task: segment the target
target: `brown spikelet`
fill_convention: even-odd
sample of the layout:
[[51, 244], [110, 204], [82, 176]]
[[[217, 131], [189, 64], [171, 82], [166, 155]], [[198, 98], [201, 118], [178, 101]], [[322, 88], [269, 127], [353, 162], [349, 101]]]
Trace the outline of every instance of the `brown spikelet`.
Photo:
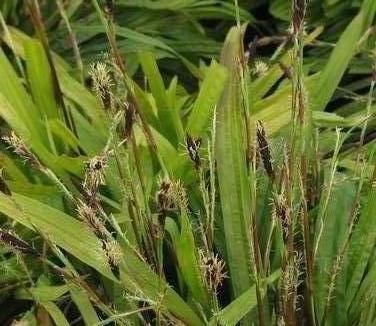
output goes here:
[[280, 199], [275, 202], [275, 212], [277, 216], [280, 221], [282, 229], [283, 237], [284, 242], [286, 243], [287, 241], [289, 229], [289, 217], [287, 213], [287, 209], [285, 204], [283, 200]]
[[252, 42], [249, 43], [248, 50], [248, 54], [250, 59], [252, 59], [256, 57], [257, 53], [258, 40], [258, 36], [255, 36]]
[[228, 277], [225, 268], [225, 263], [217, 254], [211, 253], [207, 254], [202, 250], [200, 250], [199, 253], [200, 262], [200, 266], [208, 286], [213, 292], [213, 293], [217, 293], [224, 280]]
[[199, 149], [201, 145], [201, 138], [195, 139], [189, 135], [187, 133], [186, 138], [186, 148], [188, 152], [188, 154], [190, 158], [194, 164], [196, 169], [198, 169], [201, 165], [201, 159], [199, 153]]
[[121, 248], [118, 242], [114, 240], [110, 240], [103, 243], [104, 250], [108, 258], [108, 261], [111, 267], [116, 268], [120, 263], [123, 257], [123, 253]]
[[279, 61], [278, 64], [281, 69], [284, 73], [284, 74], [288, 79], [292, 80], [293, 76], [292, 69], [292, 67], [290, 67], [286, 66], [283, 62]]
[[91, 78], [93, 86], [92, 85], [93, 90], [97, 96], [102, 102], [104, 108], [108, 110], [111, 106], [112, 98], [112, 90], [114, 83], [111, 73], [111, 71], [107, 64], [103, 62], [97, 62], [90, 65], [90, 68], [88, 73]]
[[168, 213], [169, 212], [174, 209], [174, 197], [172, 191], [173, 191], [171, 182], [168, 180], [164, 180], [160, 182], [159, 189], [156, 196], [156, 197], [158, 208], [158, 217], [159, 223], [162, 229], [164, 229], [165, 219]]
[[275, 175], [272, 164], [272, 159], [269, 145], [265, 130], [261, 121], [257, 121], [257, 133], [258, 147], [261, 158], [263, 162], [264, 167], [270, 179], [273, 180], [275, 179]]
[[14, 153], [19, 156], [34, 167], [42, 171], [44, 168], [43, 166], [37, 157], [30, 150], [22, 139], [16, 135], [14, 131], [12, 131], [9, 135], [5, 136], [2, 137], [3, 141], [7, 143]]
[[83, 188], [86, 194], [91, 198], [95, 197], [96, 194], [100, 185], [105, 185], [105, 169], [108, 163], [108, 157], [105, 155], [98, 155], [86, 162], [84, 182], [83, 183]]
[[79, 218], [87, 225], [88, 225], [91, 230], [102, 239], [107, 238], [105, 237], [109, 234], [106, 228], [101, 219], [97, 216], [97, 212], [90, 206], [84, 203], [83, 201], [79, 200], [79, 203], [77, 207], [77, 210]]
[[39, 253], [25, 241], [18, 238], [8, 232], [1, 230], [0, 231], [0, 241], [11, 248], [26, 254], [31, 254], [39, 257]]
[[133, 126], [135, 122], [136, 118], [136, 108], [134, 103], [132, 102], [130, 102], [125, 105], [125, 122], [124, 127], [123, 138], [126, 142], [128, 140], [131, 135]]
[[106, 14], [108, 18], [113, 18], [115, 7], [114, 0], [106, 0], [103, 9], [104, 13]]
[[293, 35], [297, 35], [303, 26], [307, 7], [308, 0], [293, 0], [292, 5], [292, 15]]

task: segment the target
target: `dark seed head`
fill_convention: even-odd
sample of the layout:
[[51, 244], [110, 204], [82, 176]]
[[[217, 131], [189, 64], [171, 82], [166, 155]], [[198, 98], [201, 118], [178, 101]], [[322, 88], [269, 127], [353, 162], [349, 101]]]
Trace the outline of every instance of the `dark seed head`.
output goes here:
[[273, 180], [275, 179], [275, 175], [272, 164], [272, 159], [270, 149], [265, 130], [261, 121], [257, 121], [257, 136], [259, 152], [265, 169], [270, 179]]
[[171, 210], [171, 209], [173, 205], [173, 200], [171, 194], [171, 183], [167, 181], [162, 181], [160, 185], [160, 187], [157, 193], [157, 197], [158, 209], [160, 215], [166, 215], [167, 211]]
[[110, 17], [112, 17], [114, 13], [114, 0], [106, 0], [105, 3], [104, 8], [104, 12]]
[[258, 36], [255, 36], [253, 40], [248, 46], [249, 58], [251, 59], [256, 57], [257, 53], [258, 40]]
[[11, 248], [26, 254], [31, 254], [39, 257], [39, 253], [25, 241], [16, 237], [8, 232], [1, 230], [0, 231], [0, 241]]
[[133, 102], [129, 102], [126, 106], [125, 104], [125, 121], [123, 137], [126, 140], [128, 140], [131, 134], [133, 126], [136, 120], [136, 110], [135, 105]]
[[281, 62], [278, 62], [279, 66], [284, 73], [284, 74], [288, 79], [292, 80], [293, 78], [293, 74], [292, 67], [290, 67], [286, 66], [283, 62], [279, 61]]
[[191, 136], [187, 134], [186, 139], [186, 147], [190, 158], [195, 165], [195, 168], [198, 169], [201, 165], [201, 159], [199, 153], [199, 149], [201, 145], [201, 138], [195, 139], [191, 137]]
[[293, 31], [294, 35], [297, 35], [301, 29], [304, 23], [308, 0], [293, 0], [292, 5], [293, 5], [292, 12], [292, 17]]
[[284, 242], [286, 242], [288, 237], [289, 226], [289, 222], [287, 214], [287, 210], [284, 204], [282, 203], [276, 203], [276, 214], [280, 221], [282, 228], [283, 234], [283, 238]]

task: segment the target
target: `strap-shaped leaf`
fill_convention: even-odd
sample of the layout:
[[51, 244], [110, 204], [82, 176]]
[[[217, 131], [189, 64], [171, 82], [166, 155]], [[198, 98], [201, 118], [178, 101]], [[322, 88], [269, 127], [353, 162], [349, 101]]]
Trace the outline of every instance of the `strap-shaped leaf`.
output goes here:
[[187, 128], [187, 133], [194, 137], [202, 137], [203, 135], [208, 129], [210, 125], [211, 118], [213, 118], [214, 109], [218, 102], [223, 91], [225, 83], [227, 79], [227, 72], [226, 68], [213, 61], [206, 73], [204, 81], [201, 85], [199, 93], [188, 119]]
[[237, 297], [249, 288], [251, 284], [249, 256], [250, 258], [250, 249], [246, 234], [249, 232], [251, 203], [250, 198], [250, 184], [247, 171], [246, 158], [245, 125], [243, 118], [242, 96], [240, 70], [239, 66], [243, 56], [242, 49], [242, 30], [237, 27], [233, 27], [227, 36], [221, 56], [221, 63], [228, 68], [229, 76], [217, 112], [216, 156], [219, 187], [228, 262], [234, 296]]
[[116, 280], [109, 267], [106, 256], [102, 248], [102, 244], [88, 228], [87, 226], [70, 216], [60, 211], [33, 199], [14, 193], [9, 197], [0, 192], [0, 212], [28, 228], [38, 231], [39, 230], [52, 241], [57, 245], [106, 276], [111, 279]]
[[[211, 326], [217, 325], [218, 322], [222, 326], [235, 326], [242, 318], [256, 307], [257, 303], [256, 286], [254, 285], [249, 288], [249, 289], [223, 309], [217, 314], [213, 317], [209, 324]], [[280, 274], [279, 269], [267, 278], [266, 283], [268, 284], [272, 283], [279, 278]], [[265, 295], [265, 293], [262, 294]]]

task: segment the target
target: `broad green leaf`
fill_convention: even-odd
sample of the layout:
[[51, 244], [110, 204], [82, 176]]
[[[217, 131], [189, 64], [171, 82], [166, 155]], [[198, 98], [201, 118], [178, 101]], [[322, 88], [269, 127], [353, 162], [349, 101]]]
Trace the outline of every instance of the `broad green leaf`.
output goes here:
[[[21, 182], [25, 183], [29, 182], [27, 178], [20, 168], [12, 158], [5, 153], [1, 152], [0, 153], [0, 171], [4, 168], [3, 172], [5, 172], [6, 178], [8, 180], [12, 180]], [[1, 108], [1, 103], [0, 106]]]
[[[106, 135], [108, 127], [108, 120], [105, 114], [101, 108], [98, 100], [79, 82], [69, 75], [68, 70], [69, 67], [63, 59], [53, 53], [53, 58], [56, 71], [60, 86], [64, 96], [68, 99], [72, 100], [75, 103], [83, 110], [86, 116], [90, 118], [90, 122], [95, 126], [96, 131], [102, 135]], [[9, 28], [11, 40], [6, 37], [3, 39], [10, 47], [14, 49], [15, 54], [26, 60], [26, 54], [25, 47], [29, 44], [36, 41], [21, 31], [15, 28]], [[31, 110], [30, 104], [27, 109], [32, 112], [37, 113], [35, 109]], [[13, 102], [10, 103], [17, 109], [19, 108], [13, 105]], [[26, 95], [23, 97], [27, 99]]]
[[11, 104], [6, 97], [2, 94], [0, 89], [0, 114], [1, 116], [8, 124], [25, 142], [29, 142], [31, 138], [31, 136], [30, 132], [24, 122], [23, 119], [20, 118], [18, 113]]
[[[211, 320], [209, 324], [211, 326], [217, 325], [218, 324], [222, 326], [234, 326], [238, 324], [241, 319], [254, 309], [257, 305], [256, 287], [257, 286], [253, 285], [240, 296], [234, 300], [227, 306], [216, 314]], [[280, 271], [276, 271], [266, 279], [266, 284], [272, 283], [280, 277]], [[265, 294], [263, 292], [263, 297]]]
[[108, 131], [109, 125], [109, 120], [102, 108], [100, 106], [99, 102], [96, 97], [92, 94], [80, 83], [73, 78], [69, 74], [63, 66], [59, 64], [56, 64], [56, 68], [60, 85], [64, 96], [71, 100], [79, 106], [90, 119], [90, 123], [94, 126], [97, 132], [98, 133], [103, 136], [106, 136]]
[[188, 325], [200, 326], [205, 324], [184, 300], [163, 280], [157, 275], [150, 268], [145, 262], [140, 260], [135, 254], [133, 248], [128, 246], [124, 249], [126, 258], [123, 263], [119, 266], [120, 270], [120, 277], [123, 285], [130, 292], [139, 296], [141, 295], [150, 300], [158, 303], [162, 296], [164, 307], [172, 313], [177, 318]]
[[10, 218], [28, 228], [41, 232], [57, 245], [109, 278], [116, 281], [116, 279], [113, 275], [108, 264], [107, 258], [103, 250], [100, 240], [89, 230], [87, 226], [70, 216], [62, 212], [42, 203], [24, 196], [14, 193], [9, 197], [0, 192], [0, 212], [6, 215]]
[[73, 301], [77, 307], [80, 312], [83, 319], [86, 325], [89, 326], [94, 325], [100, 322], [100, 321], [95, 310], [92, 305], [85, 291], [72, 284], [69, 285], [70, 289], [70, 293]]
[[176, 235], [177, 227], [171, 224], [176, 223], [171, 219], [166, 220], [166, 227], [173, 241], [174, 247], [177, 257], [180, 271], [195, 302], [199, 303], [204, 308], [207, 313], [211, 313], [209, 295], [205, 286], [199, 264], [197, 248], [195, 244], [194, 238], [190, 223], [186, 212], [182, 212], [180, 220], [181, 222], [181, 230]]
[[36, 106], [43, 121], [46, 117], [49, 119], [58, 119], [59, 115], [54, 93], [51, 71], [45, 52], [41, 43], [34, 39], [30, 39], [24, 44], [28, 82]]
[[59, 188], [55, 186], [40, 184], [31, 183], [27, 180], [23, 181], [8, 181], [7, 179], [7, 184], [12, 192], [32, 198], [57, 209], [64, 210], [63, 195]]
[[65, 317], [63, 313], [58, 306], [54, 303], [50, 301], [42, 301], [44, 302], [40, 302], [40, 303], [46, 310], [52, 318], [56, 326], [69, 326], [69, 323]]
[[57, 136], [73, 149], [75, 149], [79, 147], [80, 146], [80, 142], [70, 129], [60, 120], [56, 119], [52, 119], [54, 120], [48, 120], [47, 122], [50, 129], [53, 134]]
[[168, 138], [173, 144], [177, 145], [179, 139], [182, 139], [183, 135], [183, 129], [180, 117], [177, 111], [173, 107], [169, 107], [168, 103], [167, 92], [161, 75], [159, 71], [155, 57], [151, 52], [140, 52], [139, 57], [142, 68], [147, 78], [154, 98], [157, 106], [157, 111], [160, 127], [160, 132]]
[[245, 125], [243, 118], [242, 94], [240, 80], [239, 62], [242, 62], [242, 30], [237, 27], [233, 27], [227, 36], [221, 56], [221, 63], [228, 68], [229, 76], [217, 110], [216, 156], [218, 177], [226, 245], [228, 263], [234, 297], [237, 297], [249, 288], [251, 284], [249, 254], [250, 256], [250, 248], [247, 235], [249, 231], [251, 206], [250, 199], [250, 184], [247, 171], [246, 156]]
[[310, 94], [311, 109], [320, 111], [324, 110], [332, 97], [341, 79], [349, 64], [351, 59], [355, 53], [360, 39], [366, 31], [371, 25], [376, 12], [376, 1], [372, 0], [364, 0], [360, 11], [356, 17], [352, 21], [343, 33], [337, 43], [337, 44], [323, 70], [320, 74], [320, 81], [312, 90]]
[[58, 299], [70, 290], [67, 284], [64, 285], [56, 286], [44, 285], [40, 285], [26, 289], [21, 289], [15, 293], [16, 298], [26, 300], [34, 300], [39, 302], [44, 301], [54, 301]]
[[365, 272], [366, 272], [367, 265], [374, 250], [374, 246], [376, 239], [376, 220], [375, 216], [376, 212], [376, 186], [374, 185], [369, 191], [365, 205], [361, 213], [349, 246], [348, 280], [347, 289], [347, 308], [350, 305], [360, 285]]
[[[339, 181], [339, 174], [335, 179], [335, 185], [328, 202], [327, 208], [325, 210], [326, 191], [323, 192], [320, 209], [318, 214], [322, 217], [322, 222], [317, 222], [316, 236], [320, 236], [317, 248], [315, 264], [315, 276], [314, 274], [315, 289], [314, 293], [318, 317], [321, 321], [328, 293], [328, 289], [332, 270], [338, 255], [348, 235], [348, 222], [350, 218], [351, 211], [354, 204], [356, 189], [354, 182], [350, 181]], [[336, 292], [343, 291], [342, 287], [338, 283], [341, 278], [337, 274], [336, 285]], [[331, 306], [336, 307], [336, 297], [333, 297]]]
[[[18, 132], [28, 133], [26, 141], [32, 139], [43, 143], [42, 134], [44, 129], [39, 118], [38, 112], [29, 96], [21, 83], [21, 82], [10, 63], [1, 49], [0, 50], [0, 77], [0, 93], [2, 96], [0, 106], [3, 106], [6, 99], [6, 108], [2, 108], [3, 117], [8, 119], [13, 125], [12, 127], [22, 128], [22, 130], [14, 130]], [[4, 112], [9, 109], [8, 113]]]
[[207, 72], [206, 70], [205, 78], [200, 87], [200, 91], [189, 116], [186, 129], [188, 134], [194, 137], [202, 137], [210, 126], [210, 122], [213, 117], [213, 113], [223, 91], [228, 75], [226, 68], [213, 61]]

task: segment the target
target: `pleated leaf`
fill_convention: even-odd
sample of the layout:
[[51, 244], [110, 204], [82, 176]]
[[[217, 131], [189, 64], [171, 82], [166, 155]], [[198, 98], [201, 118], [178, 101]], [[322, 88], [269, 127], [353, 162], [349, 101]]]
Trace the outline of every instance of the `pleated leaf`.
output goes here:
[[233, 27], [227, 36], [221, 56], [221, 63], [228, 68], [229, 75], [225, 89], [218, 106], [217, 115], [216, 158], [222, 212], [228, 263], [234, 297], [237, 297], [249, 288], [251, 284], [249, 260], [250, 249], [246, 234], [249, 232], [251, 203], [250, 198], [250, 185], [247, 171], [246, 158], [245, 125], [243, 119], [243, 110], [241, 100], [242, 95], [240, 80], [239, 63], [242, 58], [242, 30], [237, 27]]

